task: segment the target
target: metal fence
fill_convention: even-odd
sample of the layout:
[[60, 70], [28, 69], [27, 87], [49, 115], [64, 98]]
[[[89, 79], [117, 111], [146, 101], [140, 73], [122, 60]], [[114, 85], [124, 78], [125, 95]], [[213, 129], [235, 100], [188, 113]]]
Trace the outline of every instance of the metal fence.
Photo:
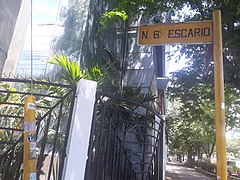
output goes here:
[[[70, 126], [73, 109], [76, 87], [48, 82], [42, 81], [33, 81], [35, 89], [33, 94], [37, 99], [36, 103], [37, 109], [37, 117], [36, 121], [37, 127], [37, 150], [38, 148], [37, 171], [38, 179], [49, 179], [47, 180], [61, 179], [62, 172], [64, 163], [64, 159], [66, 155], [66, 148]], [[15, 180], [22, 179], [23, 168], [22, 164], [23, 154], [23, 139], [22, 134], [23, 130], [24, 108], [24, 99], [30, 94], [28, 90], [22, 91], [23, 88], [27, 90], [31, 82], [30, 80], [2, 78], [0, 80], [1, 86], [7, 88], [0, 88], [1, 101], [0, 102], [1, 109], [0, 110], [0, 135], [1, 139], [0, 142], [0, 179], [7, 180]], [[5, 85], [10, 83], [12, 87], [21, 87], [20, 90], [11, 88]]]
[[[160, 180], [162, 162], [160, 162], [161, 140], [162, 120], [160, 116], [150, 108], [144, 104], [105, 94], [97, 94], [96, 102], [93, 117], [85, 176], [86, 180]], [[37, 91], [33, 93], [37, 98], [37, 146], [38, 150], [37, 171], [38, 179], [46, 179], [48, 180], [61, 179], [66, 154], [66, 150], [75, 97], [76, 87], [40, 81], [34, 81], [34, 85]], [[0, 179], [7, 180], [15, 180], [22, 179], [23, 168], [22, 163], [23, 137], [22, 139], [24, 112], [24, 100], [30, 93], [26, 91], [20, 91], [8, 88], [0, 90], [1, 99], [0, 104], [1, 108], [0, 115]], [[31, 82], [27, 80], [11, 79], [0, 79], [0, 83], [15, 83], [15, 86], [28, 86]], [[17, 95], [21, 102], [15, 102]]]
[[85, 180], [136, 180], [159, 180], [161, 175], [159, 156], [160, 153], [159, 142], [160, 133], [162, 128], [162, 119], [157, 113], [142, 104], [124, 99], [108, 95], [98, 94], [93, 118], [89, 149], [85, 175]]

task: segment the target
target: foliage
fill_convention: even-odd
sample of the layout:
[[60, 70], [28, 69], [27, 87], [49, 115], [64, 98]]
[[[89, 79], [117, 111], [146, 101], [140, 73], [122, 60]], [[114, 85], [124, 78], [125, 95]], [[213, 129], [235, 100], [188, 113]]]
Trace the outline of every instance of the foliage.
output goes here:
[[48, 62], [48, 63], [56, 65], [61, 67], [61, 74], [60, 74], [62, 79], [68, 84], [76, 85], [78, 81], [82, 78], [83, 78], [83, 73], [80, 69], [80, 66], [78, 62], [76, 61], [70, 61], [70, 59], [65, 55], [58, 54], [56, 55], [52, 55], [52, 57]]
[[60, 54], [56, 54], [58, 55], [52, 55], [52, 57], [48, 62], [48, 63], [56, 65], [60, 67], [60, 72], [59, 74], [64, 83], [72, 85], [76, 85], [82, 77], [83, 78], [97, 81], [99, 82], [103, 80], [101, 79], [104, 79], [106, 75], [103, 71], [98, 65], [94, 66], [91, 68], [87, 68], [83, 70], [81, 70], [80, 65], [77, 61], [70, 59], [68, 56]]
[[[214, 105], [212, 85], [212, 80], [204, 76], [203, 69], [203, 62], [195, 60], [192, 64], [185, 68], [177, 72], [173, 73], [171, 81], [172, 85], [169, 89], [169, 96], [172, 103], [177, 105], [169, 114], [169, 120], [168, 124], [170, 136], [170, 142], [175, 143], [174, 140], [177, 139], [179, 145], [184, 146], [183, 153], [190, 153], [190, 151], [197, 153], [197, 151], [204, 151], [209, 158], [213, 152], [213, 148], [215, 144], [214, 135]], [[194, 56], [196, 59], [202, 56], [197, 53], [201, 51], [200, 47]], [[172, 113], [177, 110], [177, 115]]]
[[106, 29], [110, 27], [111, 25], [116, 23], [120, 21], [118, 20], [122, 20], [126, 21], [128, 17], [125, 11], [124, 11], [112, 10], [114, 11], [105, 12], [102, 16], [101, 21], [100, 19], [100, 24], [104, 27], [102, 28], [106, 28]]
[[[0, 114], [4, 116], [1, 116], [0, 119], [0, 125], [1, 127], [12, 128], [22, 128], [22, 122], [20, 118], [12, 118], [6, 117], [3, 115], [22, 116], [23, 116], [23, 108], [19, 108], [18, 106], [4, 104], [4, 102], [15, 103], [22, 103], [24, 100], [23, 95], [16, 94], [12, 93], [8, 92], [10, 93], [1, 93], [0, 102]], [[0, 139], [3, 141], [9, 141], [13, 142], [21, 137], [21, 133], [14, 133], [14, 131], [10, 130], [0, 130]], [[15, 88], [11, 88], [9, 84], [1, 82], [0, 83], [0, 89], [4, 91], [9, 91], [16, 92], [16, 90]], [[1, 144], [0, 147], [1, 150], [6, 150], [8, 147], [9, 146], [5, 144]]]
[[91, 68], [86, 68], [86, 70], [84, 72], [84, 78], [87, 79], [97, 81], [99, 86], [101, 86], [101, 85], [106, 77], [107, 75], [105, 71], [104, 73], [104, 68], [100, 68], [98, 65], [98, 64], [96, 65]]
[[[60, 127], [57, 132], [56, 128], [57, 120], [59, 120], [59, 113], [60, 105], [56, 106], [53, 110], [50, 110], [57, 102], [62, 101], [58, 98], [50, 97], [47, 95], [51, 95], [57, 97], [63, 97], [67, 92], [66, 88], [58, 87], [56, 86], [47, 85], [41, 84], [34, 84], [34, 92], [40, 95], [35, 96], [37, 97], [36, 104], [38, 108], [37, 111], [37, 118], [38, 120], [48, 113], [51, 112], [50, 124], [47, 124], [48, 119], [49, 116], [42, 119], [39, 130], [37, 144], [37, 148], [41, 149], [44, 133], [48, 136], [46, 142], [49, 146], [45, 149], [50, 151], [52, 147], [55, 134], [58, 133], [57, 144], [57, 148], [55, 152], [60, 153], [62, 149], [65, 138], [66, 123], [69, 115], [70, 103], [72, 99], [71, 97], [65, 99], [61, 116], [60, 123]], [[0, 116], [0, 126], [6, 128], [12, 128], [23, 129], [23, 119], [24, 113], [24, 109], [20, 104], [24, 104], [25, 98], [30, 89], [30, 84], [25, 84], [21, 85], [21, 90], [18, 89], [18, 93], [15, 88], [11, 88], [10, 84], [4, 83], [1, 82], [1, 89]], [[16, 148], [11, 145], [7, 143], [1, 143], [0, 150], [2, 152], [6, 152], [10, 148], [15, 149], [13, 154], [12, 153], [12, 149], [8, 154], [10, 155], [4, 155], [1, 159], [1, 168], [4, 168], [7, 163], [12, 163], [9, 170], [3, 170], [3, 175], [5, 171], [14, 174], [20, 170], [20, 166], [22, 162], [22, 141], [16, 146]], [[22, 137], [22, 132], [4, 129], [0, 131], [0, 137], [1, 141], [8, 142], [15, 142]], [[8, 156], [12, 157], [12, 155], [14, 156], [11, 162], [7, 159], [5, 160], [4, 158], [9, 158]], [[16, 105], [6, 104], [8, 103], [16, 103]], [[46, 94], [46, 96], [41, 96], [40, 94]], [[48, 129], [47, 134], [46, 133], [47, 127]]]
[[192, 167], [197, 168], [195, 167], [200, 168], [201, 168], [201, 169], [215, 174], [216, 172], [216, 164], [206, 161], [195, 161], [197, 162], [193, 162], [191, 163], [187, 162], [186, 165]]
[[60, 52], [72, 58], [79, 59], [81, 54], [82, 44], [84, 36], [85, 27], [85, 23], [88, 13], [88, 6], [89, 8], [88, 0], [70, 0], [66, 1], [68, 2], [65, 6], [61, 8], [60, 13], [60, 20], [62, 23], [64, 28], [63, 29], [63, 33], [61, 38], [55, 38], [53, 43], [53, 47], [54, 53], [56, 52]]
[[[220, 9], [222, 13], [223, 41], [224, 70], [225, 78], [225, 83], [226, 83], [235, 88], [240, 89], [239, 81], [240, 79], [239, 68], [240, 70], [239, 62], [239, 58], [238, 51], [240, 44], [239, 45], [240, 29], [240, 2], [237, 0], [230, 1], [222, 0], [206, 1], [208, 0], [200, 1], [190, 1], [182, 0], [180, 1], [172, 1], [172, 2], [177, 10], [182, 13], [176, 15], [175, 20], [178, 21], [181, 19], [181, 21], [191, 21], [208, 20], [212, 19], [212, 14], [215, 9]], [[182, 51], [182, 56], [186, 55], [190, 51], [191, 53], [192, 46], [183, 46]], [[182, 10], [187, 6], [191, 9], [189, 10], [194, 12], [192, 16], [186, 15], [188, 14]], [[206, 57], [211, 60], [214, 57]], [[202, 60], [206, 59], [203, 56]], [[193, 60], [195, 59], [190, 58]], [[213, 55], [208, 55], [211, 56]]]
[[[173, 4], [171, 2], [164, 0], [160, 1], [156, 0], [125, 0], [121, 1], [117, 1], [113, 4], [112, 8], [105, 13], [102, 17], [101, 21], [105, 21], [103, 23], [108, 25], [116, 23], [117, 17], [116, 19], [117, 16], [121, 17], [122, 20], [126, 21], [127, 19], [129, 23], [130, 23], [135, 20], [141, 16], [154, 17], [158, 16], [158, 13], [166, 12], [171, 8]], [[119, 16], [119, 12], [125, 13], [120, 16]], [[107, 14], [107, 19], [106, 17]]]
[[230, 158], [238, 158], [239, 160], [240, 156], [240, 143], [239, 138], [235, 138], [233, 139], [228, 139], [227, 142], [227, 152], [230, 154], [232, 154], [232, 157]]
[[[201, 148], [205, 154], [210, 155], [212, 154], [215, 143], [214, 136], [215, 123], [214, 116], [214, 94], [213, 71], [213, 65], [211, 62], [208, 73], [204, 66], [205, 52], [208, 46], [202, 45], [189, 45], [187, 46], [182, 46], [181, 49], [182, 54], [188, 59], [186, 67], [178, 71], [171, 74], [171, 86], [168, 90], [170, 99], [173, 103], [179, 102], [179, 112], [177, 116], [173, 114], [169, 114], [170, 118], [169, 125], [170, 131], [175, 131], [176, 134], [173, 133], [173, 139], [176, 138], [183, 140], [185, 139], [181, 135], [181, 133], [186, 133], [189, 138], [193, 140], [185, 144], [181, 141], [181, 144], [189, 147], [196, 143], [201, 146]], [[238, 128], [240, 124], [238, 116], [240, 112], [239, 105], [240, 96], [239, 91], [233, 84], [227, 83], [225, 86], [225, 106], [227, 129]], [[179, 123], [179, 129], [173, 127], [177, 123]]]

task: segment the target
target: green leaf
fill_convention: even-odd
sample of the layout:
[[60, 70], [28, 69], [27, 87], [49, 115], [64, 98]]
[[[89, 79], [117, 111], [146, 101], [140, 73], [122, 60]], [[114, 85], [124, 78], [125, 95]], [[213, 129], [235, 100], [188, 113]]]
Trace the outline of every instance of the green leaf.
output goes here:
[[76, 85], [78, 81], [82, 78], [83, 78], [83, 73], [80, 69], [80, 65], [77, 61], [71, 60], [65, 55], [59, 54], [55, 55], [52, 55], [51, 59], [47, 62], [61, 67], [61, 76], [62, 78], [67, 84]]

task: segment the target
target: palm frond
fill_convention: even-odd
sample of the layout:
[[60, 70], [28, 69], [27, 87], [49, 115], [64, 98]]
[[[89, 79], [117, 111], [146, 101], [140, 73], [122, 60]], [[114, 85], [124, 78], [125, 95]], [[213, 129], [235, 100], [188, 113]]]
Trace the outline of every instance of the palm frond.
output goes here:
[[80, 64], [76, 61], [70, 60], [66, 55], [58, 54], [56, 55], [52, 55], [51, 59], [47, 62], [61, 67], [61, 78], [68, 84], [75, 85], [84, 75], [80, 68]]

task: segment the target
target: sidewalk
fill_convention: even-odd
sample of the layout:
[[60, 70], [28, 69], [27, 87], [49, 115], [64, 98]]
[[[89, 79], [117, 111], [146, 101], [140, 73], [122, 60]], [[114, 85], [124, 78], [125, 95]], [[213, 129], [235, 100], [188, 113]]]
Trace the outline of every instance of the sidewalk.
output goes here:
[[184, 166], [182, 165], [184, 164], [176, 163], [172, 163], [167, 165], [167, 180], [213, 180], [217, 178], [209, 177], [203, 174], [196, 171], [195, 169]]

